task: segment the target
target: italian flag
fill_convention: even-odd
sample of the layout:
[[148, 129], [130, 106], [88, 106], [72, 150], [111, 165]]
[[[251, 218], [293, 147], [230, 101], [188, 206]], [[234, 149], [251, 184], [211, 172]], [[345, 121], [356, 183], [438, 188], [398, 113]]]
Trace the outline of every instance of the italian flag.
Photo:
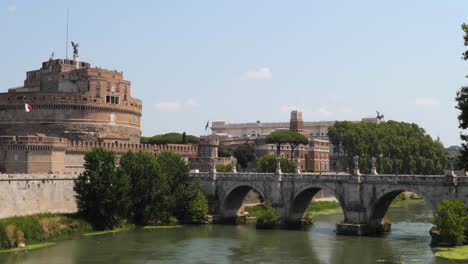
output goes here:
[[29, 104], [25, 103], [25, 112], [31, 112], [32, 110], [32, 106]]

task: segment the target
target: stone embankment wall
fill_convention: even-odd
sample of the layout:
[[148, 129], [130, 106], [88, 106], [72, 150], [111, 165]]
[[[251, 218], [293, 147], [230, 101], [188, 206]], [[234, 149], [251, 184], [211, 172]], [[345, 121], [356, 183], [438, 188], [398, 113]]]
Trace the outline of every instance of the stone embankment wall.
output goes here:
[[39, 174], [0, 174], [0, 219], [4, 218], [42, 213], [73, 213], [77, 211], [77, 206], [75, 200], [73, 188], [74, 184], [73, 180], [77, 176], [69, 175]]

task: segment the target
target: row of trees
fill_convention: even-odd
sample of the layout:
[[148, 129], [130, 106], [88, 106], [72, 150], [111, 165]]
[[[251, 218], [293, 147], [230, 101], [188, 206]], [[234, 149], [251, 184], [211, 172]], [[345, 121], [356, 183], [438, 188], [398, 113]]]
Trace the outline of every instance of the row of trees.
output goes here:
[[369, 172], [372, 157], [378, 157], [377, 163], [378, 171], [382, 173], [399, 173], [408, 174], [412, 173], [419, 174], [442, 174], [444, 170], [446, 163], [447, 152], [440, 141], [435, 141], [426, 133], [424, 129], [415, 124], [392, 121], [378, 124], [369, 122], [352, 122], [345, 121], [341, 122], [336, 122], [334, 126], [329, 129], [328, 133], [331, 143], [340, 150], [344, 167], [352, 168], [352, 157], [356, 155], [360, 156], [360, 170], [365, 173]]
[[184, 160], [179, 156], [171, 152], [165, 152], [156, 157], [151, 152], [128, 152], [121, 156], [119, 168], [115, 162], [116, 158], [115, 153], [101, 148], [96, 148], [85, 154], [85, 170], [75, 181], [75, 190], [79, 213], [99, 230], [113, 229], [121, 224], [125, 219], [138, 225], [163, 224], [177, 221], [198, 223], [203, 222], [208, 212], [207, 200], [201, 191], [197, 183], [190, 184], [186, 181], [190, 170]]
[[158, 145], [167, 144], [198, 144], [199, 142], [199, 138], [195, 136], [191, 135], [187, 135], [184, 131], [182, 134], [173, 132], [174, 133], [168, 133], [159, 135], [155, 135], [150, 137], [141, 137], [141, 143], [144, 144], [154, 144]]
[[270, 144], [274, 144], [276, 145], [277, 155], [279, 156], [281, 152], [281, 147], [285, 145], [289, 145], [291, 153], [290, 158], [292, 161], [294, 154], [294, 152], [299, 145], [308, 145], [309, 139], [302, 134], [296, 132], [290, 131], [275, 131], [271, 133], [266, 137], [266, 142]]

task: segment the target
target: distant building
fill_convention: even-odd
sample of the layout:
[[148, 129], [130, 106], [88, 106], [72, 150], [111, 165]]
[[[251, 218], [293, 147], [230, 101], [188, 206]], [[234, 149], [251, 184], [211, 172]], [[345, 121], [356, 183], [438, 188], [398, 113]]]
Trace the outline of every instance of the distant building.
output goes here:
[[[318, 172], [324, 172], [329, 171], [330, 167], [329, 160], [329, 141], [324, 137], [315, 138], [311, 132], [306, 129], [302, 117], [302, 112], [296, 111], [292, 111], [290, 121], [287, 128], [282, 127], [272, 130], [269, 132], [285, 130], [299, 132], [309, 139], [309, 145], [300, 145], [295, 149], [293, 154], [291, 154], [291, 146], [288, 144], [281, 146], [280, 155], [286, 158], [294, 160], [299, 163], [301, 171]], [[276, 144], [268, 144], [266, 141], [266, 136], [269, 135], [264, 133], [260, 135], [241, 137], [223, 137], [221, 140], [225, 145], [232, 146], [244, 144], [250, 144], [255, 145], [256, 154], [257, 158], [261, 157], [265, 155], [277, 154]]]
[[[299, 159], [300, 166], [302, 171], [310, 171], [314, 172], [334, 170], [345, 170], [341, 164], [342, 156], [338, 147], [330, 144], [328, 136], [328, 129], [334, 125], [336, 121], [303, 122], [302, 112], [298, 111], [291, 111], [290, 122], [277, 122], [263, 123], [259, 121], [252, 123], [228, 123], [224, 121], [218, 121], [212, 122], [211, 128], [214, 134], [219, 135], [224, 145], [237, 145], [247, 143], [251, 144], [255, 143], [256, 146], [257, 158], [267, 154], [276, 154], [276, 146], [272, 144], [266, 144], [265, 137], [274, 131], [285, 130], [295, 131], [303, 134], [310, 139], [309, 146], [299, 146], [295, 151], [294, 157]], [[281, 155], [291, 159], [291, 147], [288, 145], [282, 146]], [[361, 122], [373, 122], [378, 123], [382, 121], [374, 116], [367, 118], [362, 118]]]

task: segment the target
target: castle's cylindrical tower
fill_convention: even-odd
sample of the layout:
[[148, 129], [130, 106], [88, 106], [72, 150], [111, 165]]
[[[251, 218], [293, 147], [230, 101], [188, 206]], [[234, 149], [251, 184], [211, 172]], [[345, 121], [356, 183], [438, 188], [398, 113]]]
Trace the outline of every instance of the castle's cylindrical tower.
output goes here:
[[[119, 72], [90, 67], [88, 63], [60, 59], [52, 60], [43, 63], [41, 69], [28, 72], [23, 86], [9, 89], [7, 93], [0, 93], [0, 135], [21, 135], [42, 134], [67, 138], [71, 140], [120, 142], [139, 143], [141, 134], [140, 125], [142, 106], [141, 101], [131, 97], [130, 82], [123, 79], [123, 74]], [[28, 112], [24, 107], [29, 104], [33, 109]]]

